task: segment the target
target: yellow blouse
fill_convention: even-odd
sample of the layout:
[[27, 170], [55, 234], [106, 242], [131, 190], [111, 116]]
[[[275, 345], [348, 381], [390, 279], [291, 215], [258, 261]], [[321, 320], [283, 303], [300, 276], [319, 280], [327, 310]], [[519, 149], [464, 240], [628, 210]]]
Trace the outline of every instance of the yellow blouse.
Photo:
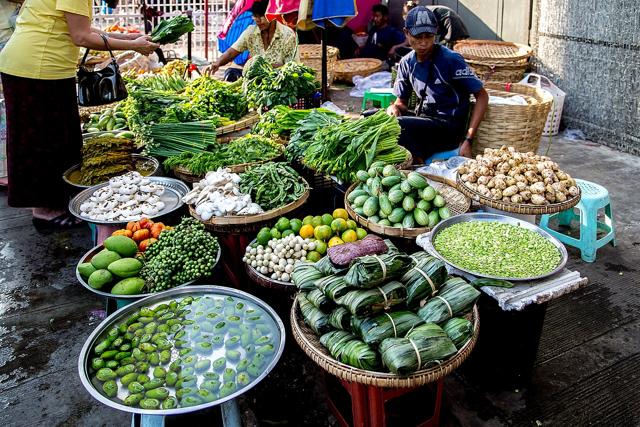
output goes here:
[[92, 0], [26, 0], [17, 19], [15, 32], [0, 54], [0, 72], [15, 76], [36, 79], [49, 80], [70, 78], [75, 76], [79, 51], [79, 47], [73, 44], [65, 17], [65, 12], [86, 16], [92, 19]]

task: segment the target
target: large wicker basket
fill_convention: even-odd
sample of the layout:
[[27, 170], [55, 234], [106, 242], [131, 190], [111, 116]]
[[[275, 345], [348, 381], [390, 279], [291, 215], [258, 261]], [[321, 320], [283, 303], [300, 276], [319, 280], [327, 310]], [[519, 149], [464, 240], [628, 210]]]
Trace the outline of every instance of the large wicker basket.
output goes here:
[[517, 82], [522, 79], [529, 63], [529, 58], [533, 53], [531, 48], [523, 44], [490, 40], [463, 40], [456, 43], [454, 50], [461, 54], [481, 80], [486, 81], [511, 82]]
[[338, 80], [350, 83], [353, 83], [353, 77], [357, 75], [365, 77], [381, 70], [382, 65], [382, 61], [374, 58], [356, 58], [354, 59], [349, 59], [337, 61], [335, 68], [335, 80]]
[[[300, 61], [305, 65], [315, 70], [317, 80], [321, 82], [322, 76], [322, 45], [318, 44], [302, 44], [298, 46]], [[334, 71], [339, 51], [337, 48], [331, 46], [327, 46], [327, 80], [329, 87], [332, 83], [334, 78]]]
[[485, 148], [499, 148], [504, 145], [512, 146], [519, 152], [537, 152], [548, 114], [554, 101], [551, 94], [541, 89], [520, 84], [488, 82], [484, 85], [490, 95], [504, 97], [523, 95], [528, 101], [529, 105], [503, 105], [489, 104], [484, 118], [478, 128], [473, 144], [473, 155], [482, 154]]

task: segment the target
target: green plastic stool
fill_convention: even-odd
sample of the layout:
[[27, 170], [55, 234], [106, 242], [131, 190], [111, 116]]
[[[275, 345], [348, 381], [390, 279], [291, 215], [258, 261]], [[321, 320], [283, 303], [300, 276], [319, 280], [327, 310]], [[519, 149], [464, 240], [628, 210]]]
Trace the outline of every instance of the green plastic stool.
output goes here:
[[396, 97], [392, 92], [390, 87], [388, 92], [370, 92], [370, 90], [367, 90], [364, 95], [362, 103], [362, 110], [364, 111], [367, 105], [367, 101], [378, 102], [380, 103], [380, 108], [386, 109], [389, 106], [395, 101]]
[[[597, 249], [609, 243], [616, 247], [615, 230], [615, 224], [612, 213], [608, 190], [602, 186], [585, 180], [576, 179], [577, 184], [581, 190], [581, 200], [575, 207], [553, 215], [542, 215], [540, 223], [541, 227], [562, 242], [580, 249], [582, 259], [586, 262], [595, 262]], [[549, 228], [548, 223], [555, 216], [558, 220], [559, 225], [570, 226], [573, 220], [578, 220], [580, 224], [580, 238], [576, 239], [558, 231]], [[605, 211], [605, 223], [598, 221], [598, 212], [603, 207]], [[597, 237], [598, 230], [606, 231], [606, 235], [599, 239]], [[578, 209], [578, 214], [575, 213], [574, 209]]]

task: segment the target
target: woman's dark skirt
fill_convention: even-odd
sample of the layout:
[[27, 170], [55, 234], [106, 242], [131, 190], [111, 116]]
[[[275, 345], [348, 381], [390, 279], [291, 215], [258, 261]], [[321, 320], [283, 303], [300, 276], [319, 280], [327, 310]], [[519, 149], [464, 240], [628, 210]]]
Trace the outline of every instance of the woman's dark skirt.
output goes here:
[[55, 209], [63, 209], [68, 205], [69, 188], [62, 178], [64, 171], [81, 160], [82, 137], [78, 108], [75, 78], [56, 80], [41, 80], [18, 77], [1, 73], [5, 99], [7, 124], [8, 204], [13, 207], [41, 207]]

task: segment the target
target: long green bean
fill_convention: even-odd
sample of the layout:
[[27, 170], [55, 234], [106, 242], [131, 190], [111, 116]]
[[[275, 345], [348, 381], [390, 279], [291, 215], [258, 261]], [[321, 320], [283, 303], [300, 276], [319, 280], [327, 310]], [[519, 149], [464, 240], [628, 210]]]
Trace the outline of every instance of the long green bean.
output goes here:
[[242, 193], [250, 194], [254, 202], [259, 204], [265, 211], [281, 207], [297, 200], [303, 195], [307, 188], [302, 179], [295, 170], [285, 163], [278, 163], [268, 162], [250, 169], [241, 175], [240, 189]]

